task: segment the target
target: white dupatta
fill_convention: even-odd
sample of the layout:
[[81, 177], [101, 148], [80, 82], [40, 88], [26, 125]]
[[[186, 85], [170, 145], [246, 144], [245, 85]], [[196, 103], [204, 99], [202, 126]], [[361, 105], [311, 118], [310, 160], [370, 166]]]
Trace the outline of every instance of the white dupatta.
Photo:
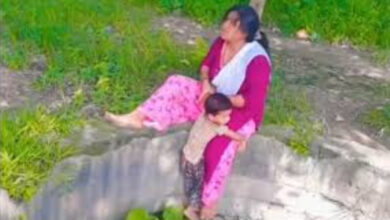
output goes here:
[[231, 95], [236, 95], [244, 81], [246, 76], [246, 71], [249, 64], [255, 57], [260, 55], [265, 56], [271, 66], [270, 58], [265, 50], [257, 41], [252, 41], [254, 42], [246, 43], [240, 50], [220, 71], [217, 75], [212, 81], [212, 83], [216, 88], [217, 92], [230, 96]]

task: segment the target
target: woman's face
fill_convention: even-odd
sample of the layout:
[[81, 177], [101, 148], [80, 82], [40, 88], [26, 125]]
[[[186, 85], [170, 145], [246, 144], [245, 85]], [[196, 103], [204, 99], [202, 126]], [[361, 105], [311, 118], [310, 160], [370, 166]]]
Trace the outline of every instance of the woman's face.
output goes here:
[[220, 36], [223, 40], [228, 41], [232, 41], [245, 39], [246, 35], [241, 31], [240, 26], [239, 14], [237, 12], [233, 11], [229, 13], [227, 17], [222, 24], [220, 30]]

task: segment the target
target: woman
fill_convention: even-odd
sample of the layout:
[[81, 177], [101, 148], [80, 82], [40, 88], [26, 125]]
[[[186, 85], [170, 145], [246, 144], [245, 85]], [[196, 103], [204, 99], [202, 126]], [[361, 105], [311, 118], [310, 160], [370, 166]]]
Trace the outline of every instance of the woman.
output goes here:
[[[119, 126], [130, 126], [138, 128], [147, 127], [152, 127], [160, 130], [164, 130], [173, 125], [194, 120], [201, 114], [203, 101], [210, 93], [219, 92], [229, 96], [234, 108], [228, 126], [233, 130], [250, 137], [262, 123], [266, 97], [271, 78], [271, 63], [268, 53], [268, 45], [264, 34], [259, 32], [260, 22], [257, 14], [254, 9], [248, 6], [235, 6], [227, 11], [221, 26], [220, 37], [216, 39], [201, 66], [201, 82], [184, 76], [176, 75], [171, 76], [149, 99], [132, 113], [125, 115], [116, 115], [106, 112], [106, 118]], [[204, 207], [202, 211], [203, 217], [213, 217], [235, 157], [237, 145], [226, 136], [218, 136], [209, 142], [204, 154], [205, 164], [205, 172], [202, 199]]]

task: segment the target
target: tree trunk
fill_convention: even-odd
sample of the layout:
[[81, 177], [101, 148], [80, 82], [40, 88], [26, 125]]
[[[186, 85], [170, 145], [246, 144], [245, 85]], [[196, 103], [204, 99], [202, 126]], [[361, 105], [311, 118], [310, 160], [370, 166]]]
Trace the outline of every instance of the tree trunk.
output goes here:
[[250, 4], [257, 12], [259, 16], [260, 20], [262, 20], [262, 16], [263, 10], [265, 6], [266, 2], [266, 0], [251, 0], [250, 3]]

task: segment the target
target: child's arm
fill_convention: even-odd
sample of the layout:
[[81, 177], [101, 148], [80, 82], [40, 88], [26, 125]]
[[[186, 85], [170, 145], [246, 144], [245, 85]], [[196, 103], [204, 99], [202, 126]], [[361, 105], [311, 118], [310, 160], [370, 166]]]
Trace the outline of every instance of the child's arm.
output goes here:
[[233, 140], [238, 142], [237, 148], [236, 150], [241, 153], [245, 151], [247, 144], [247, 139], [242, 135], [229, 129], [225, 132], [225, 135], [233, 139]]
[[233, 140], [240, 142], [245, 141], [245, 137], [243, 135], [239, 134], [238, 133], [233, 131], [229, 129], [227, 129], [225, 133], [225, 135], [229, 137]]

